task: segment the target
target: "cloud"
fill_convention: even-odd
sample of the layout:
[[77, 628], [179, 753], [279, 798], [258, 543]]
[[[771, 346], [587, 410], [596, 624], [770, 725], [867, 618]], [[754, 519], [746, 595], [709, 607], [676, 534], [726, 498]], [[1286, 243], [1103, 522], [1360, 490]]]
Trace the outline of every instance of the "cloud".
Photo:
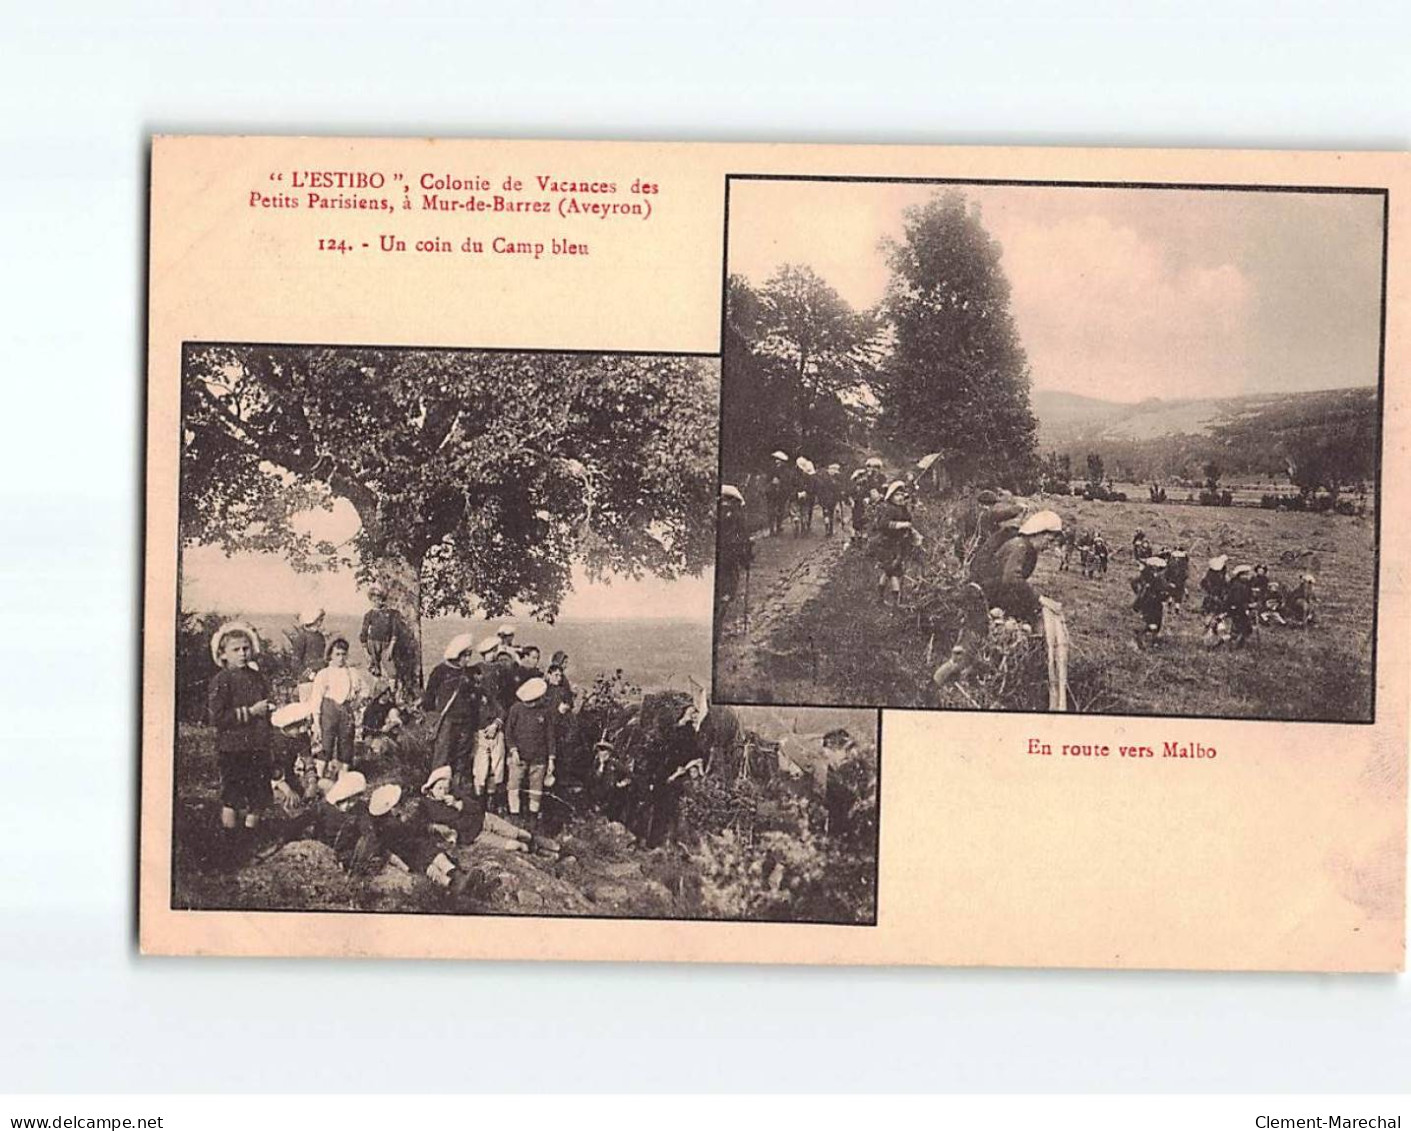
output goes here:
[[1045, 222], [1010, 216], [991, 219], [990, 227], [1004, 248], [1003, 265], [1012, 287], [1012, 309], [1037, 385], [1111, 399], [1136, 400], [1154, 396], [1169, 398], [1217, 394], [1242, 387], [1246, 378], [1249, 326], [1256, 289], [1240, 268], [1229, 262], [1182, 262], [1133, 227], [1093, 214]]

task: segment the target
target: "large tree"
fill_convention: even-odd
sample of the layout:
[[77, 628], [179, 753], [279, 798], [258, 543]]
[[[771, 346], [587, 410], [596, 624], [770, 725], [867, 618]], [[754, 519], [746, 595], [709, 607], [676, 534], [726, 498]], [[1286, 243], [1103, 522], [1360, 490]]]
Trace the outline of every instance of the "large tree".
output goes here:
[[783, 265], [764, 285], [759, 293], [761, 315], [756, 352], [775, 361], [779, 371], [788, 375], [792, 412], [791, 429], [806, 453], [818, 457], [820, 447], [828, 443], [820, 433], [824, 424], [837, 418], [834, 405], [856, 403], [868, 393], [870, 379], [874, 376], [878, 347], [875, 322], [868, 314], [855, 311], [838, 292], [809, 266]]
[[807, 266], [785, 265], [756, 290], [740, 275], [729, 279], [723, 352], [725, 388], [723, 430], [726, 469], [732, 473], [758, 465], [762, 454], [780, 446], [818, 461], [833, 456], [846, 444], [851, 425], [866, 415], [869, 382], [875, 373], [878, 345], [876, 321], [866, 313], [854, 311], [838, 292]]
[[1025, 486], [1037, 474], [1036, 422], [1029, 405], [1030, 372], [1009, 307], [1010, 288], [1001, 266], [1001, 249], [983, 227], [978, 209], [970, 207], [961, 192], [948, 190], [904, 211], [902, 236], [882, 243], [892, 273], [881, 308], [892, 326], [893, 346], [879, 391], [884, 421], [897, 440], [920, 451], [954, 451], [973, 474]]
[[346, 499], [361, 521], [350, 548], [361, 580], [381, 580], [419, 639], [420, 617], [447, 613], [501, 615], [514, 601], [551, 620], [568, 588], [573, 561], [585, 563], [590, 575], [699, 572], [713, 552], [715, 364], [699, 359], [650, 356], [205, 345], [189, 347], [183, 365], [180, 524], [182, 542], [281, 553], [297, 568], [318, 570], [347, 559], [338, 547], [316, 543], [295, 520], [302, 513]]

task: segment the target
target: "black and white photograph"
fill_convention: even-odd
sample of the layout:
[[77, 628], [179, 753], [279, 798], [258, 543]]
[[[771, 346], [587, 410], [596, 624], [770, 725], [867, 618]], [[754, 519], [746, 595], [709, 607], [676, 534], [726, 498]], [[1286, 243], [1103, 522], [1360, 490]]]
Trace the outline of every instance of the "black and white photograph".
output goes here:
[[889, 180], [752, 176], [728, 177], [720, 458], [722, 491], [715, 601], [714, 689], [722, 702], [1370, 723], [1374, 718], [1387, 194], [1382, 189]]
[[710, 695], [711, 574], [716, 540], [718, 360], [702, 356], [190, 343], [183, 350], [172, 904], [173, 909], [409, 912], [872, 924], [876, 921], [879, 731], [874, 709], [720, 706]]

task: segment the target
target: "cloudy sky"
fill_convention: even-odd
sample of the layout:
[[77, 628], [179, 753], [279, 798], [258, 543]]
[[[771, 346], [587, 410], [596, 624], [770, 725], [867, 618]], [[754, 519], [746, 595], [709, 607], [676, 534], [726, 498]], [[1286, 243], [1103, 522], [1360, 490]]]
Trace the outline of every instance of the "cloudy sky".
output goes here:
[[[1376, 384], [1379, 346], [1382, 226], [1381, 197], [1329, 194], [990, 186], [955, 186], [982, 208], [983, 224], [1003, 249], [1002, 264], [1012, 287], [1012, 309], [1038, 387], [1124, 401], [1324, 389]], [[903, 209], [951, 186], [734, 181], [730, 193], [729, 270], [759, 285], [784, 263], [808, 263], [856, 308], [870, 307], [882, 296], [888, 276], [879, 241], [900, 235]]]

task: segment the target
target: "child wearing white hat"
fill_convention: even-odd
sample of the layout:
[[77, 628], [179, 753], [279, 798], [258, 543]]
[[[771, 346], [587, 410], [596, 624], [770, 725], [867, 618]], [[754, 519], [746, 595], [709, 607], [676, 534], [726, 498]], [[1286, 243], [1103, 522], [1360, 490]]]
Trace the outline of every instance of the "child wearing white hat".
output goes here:
[[452, 777], [448, 767], [443, 766], [433, 770], [422, 788], [426, 817], [431, 823], [452, 829], [459, 845], [476, 845], [508, 851], [527, 851], [532, 841], [531, 834], [494, 814], [484, 812], [479, 804], [466, 802], [452, 794]]
[[545, 698], [548, 686], [544, 679], [535, 677], [528, 680], [519, 687], [505, 723], [505, 735], [508, 752], [508, 778], [507, 783], [509, 810], [513, 816], [521, 812], [520, 791], [526, 787], [528, 812], [532, 821], [540, 814], [546, 779], [552, 776], [556, 755], [556, 727]]
[[473, 637], [466, 632], [454, 637], [445, 648], [443, 661], [437, 665], [428, 678], [420, 705], [423, 712], [429, 719], [434, 719], [433, 767], [449, 766], [456, 775], [463, 777], [470, 772], [475, 736], [479, 723], [481, 698], [478, 683], [479, 658]]
[[221, 668], [209, 683], [207, 710], [209, 721], [216, 731], [216, 748], [221, 780], [220, 826], [229, 833], [236, 829], [243, 812], [245, 829], [257, 828], [262, 810], [271, 802], [271, 747], [274, 735], [268, 719], [273, 710], [268, 682], [251, 662], [259, 650], [259, 639], [254, 629], [243, 623], [227, 622], [212, 635], [211, 656]]

